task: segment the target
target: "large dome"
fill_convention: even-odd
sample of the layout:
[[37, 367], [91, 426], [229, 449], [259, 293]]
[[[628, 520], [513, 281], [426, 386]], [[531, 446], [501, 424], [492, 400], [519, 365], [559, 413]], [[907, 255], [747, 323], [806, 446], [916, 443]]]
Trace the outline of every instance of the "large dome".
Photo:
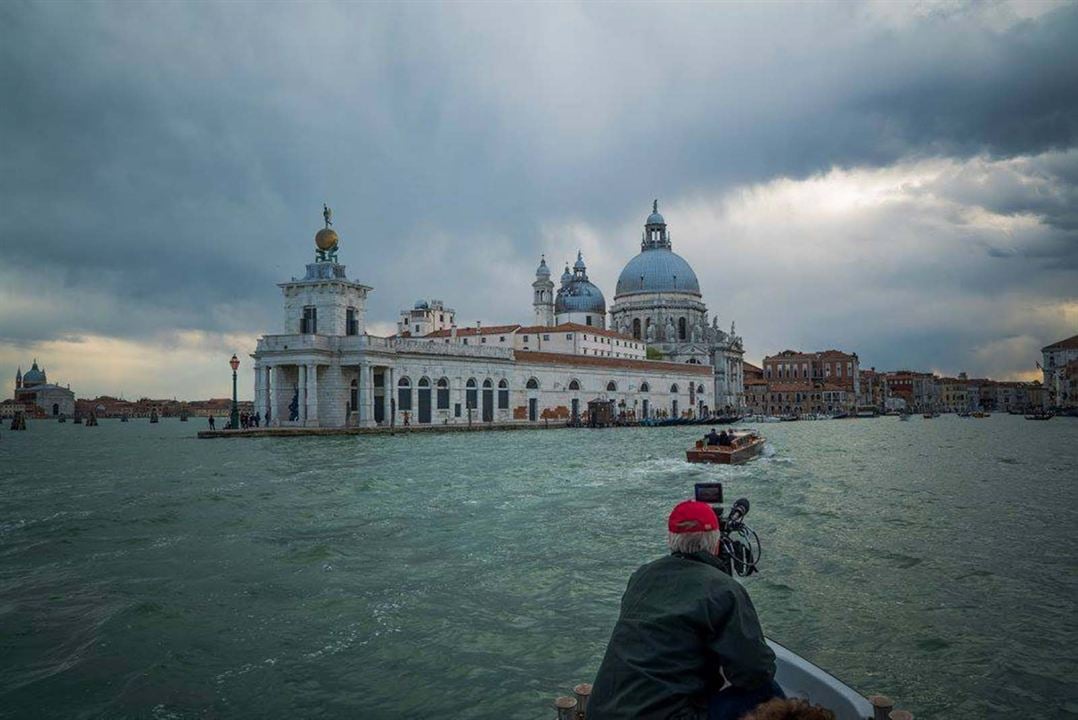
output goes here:
[[615, 299], [622, 296], [636, 294], [668, 292], [679, 292], [700, 295], [699, 283], [696, 275], [686, 260], [667, 248], [650, 248], [641, 252], [630, 261], [622, 271], [616, 284]]

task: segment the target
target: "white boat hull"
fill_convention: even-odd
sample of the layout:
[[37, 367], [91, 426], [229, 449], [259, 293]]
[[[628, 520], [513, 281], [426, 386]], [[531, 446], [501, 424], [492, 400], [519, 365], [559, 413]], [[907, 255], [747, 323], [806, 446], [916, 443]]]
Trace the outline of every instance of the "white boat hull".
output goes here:
[[836, 720], [863, 720], [873, 717], [873, 708], [870, 702], [856, 691], [822, 669], [794, 653], [771, 639], [767, 639], [768, 644], [776, 654], [776, 680], [788, 697], [804, 698], [812, 704], [818, 704], [834, 712]]

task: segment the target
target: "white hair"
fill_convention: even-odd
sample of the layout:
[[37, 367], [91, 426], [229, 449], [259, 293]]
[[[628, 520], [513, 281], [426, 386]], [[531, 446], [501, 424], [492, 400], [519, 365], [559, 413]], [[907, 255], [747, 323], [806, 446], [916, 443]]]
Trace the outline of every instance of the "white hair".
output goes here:
[[680, 533], [669, 532], [668, 537], [668, 547], [672, 553], [690, 554], [702, 551], [714, 552], [721, 538], [720, 530], [713, 531]]

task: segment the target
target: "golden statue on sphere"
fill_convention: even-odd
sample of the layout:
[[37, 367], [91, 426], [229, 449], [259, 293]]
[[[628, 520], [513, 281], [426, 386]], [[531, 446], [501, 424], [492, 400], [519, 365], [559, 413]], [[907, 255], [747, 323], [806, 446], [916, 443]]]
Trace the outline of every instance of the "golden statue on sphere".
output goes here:
[[323, 214], [325, 227], [318, 232], [315, 237], [315, 242], [316, 246], [321, 252], [326, 253], [335, 250], [339, 242], [339, 238], [336, 232], [331, 228], [332, 224], [332, 211], [324, 202], [323, 209]]

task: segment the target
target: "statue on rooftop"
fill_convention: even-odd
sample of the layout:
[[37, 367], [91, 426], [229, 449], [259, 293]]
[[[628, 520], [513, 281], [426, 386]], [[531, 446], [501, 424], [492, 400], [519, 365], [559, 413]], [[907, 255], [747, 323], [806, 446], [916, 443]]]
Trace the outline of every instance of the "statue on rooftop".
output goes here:
[[332, 226], [332, 210], [324, 202], [323, 209], [323, 214], [325, 223], [325, 227], [328, 228]]

